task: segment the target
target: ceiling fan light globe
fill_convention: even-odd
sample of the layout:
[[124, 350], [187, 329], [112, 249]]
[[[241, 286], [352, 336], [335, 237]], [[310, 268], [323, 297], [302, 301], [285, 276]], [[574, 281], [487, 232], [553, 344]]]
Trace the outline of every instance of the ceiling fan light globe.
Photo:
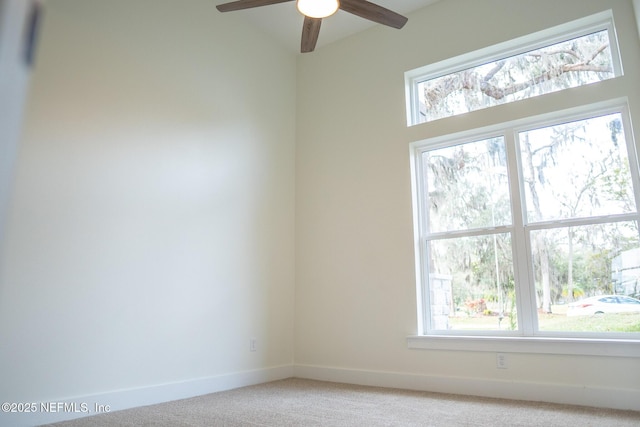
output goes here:
[[340, 5], [339, 0], [297, 0], [296, 3], [298, 11], [309, 18], [325, 18], [334, 14], [338, 10]]

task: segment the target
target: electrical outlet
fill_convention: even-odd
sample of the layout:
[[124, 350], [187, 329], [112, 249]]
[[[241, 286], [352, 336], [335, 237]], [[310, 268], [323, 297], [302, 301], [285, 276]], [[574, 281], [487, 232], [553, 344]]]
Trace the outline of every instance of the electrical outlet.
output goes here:
[[257, 339], [255, 338], [251, 338], [249, 344], [249, 350], [252, 352], [256, 352], [257, 350]]
[[496, 367], [499, 369], [507, 369], [508, 367], [508, 361], [507, 354], [503, 353], [497, 353], [496, 356]]

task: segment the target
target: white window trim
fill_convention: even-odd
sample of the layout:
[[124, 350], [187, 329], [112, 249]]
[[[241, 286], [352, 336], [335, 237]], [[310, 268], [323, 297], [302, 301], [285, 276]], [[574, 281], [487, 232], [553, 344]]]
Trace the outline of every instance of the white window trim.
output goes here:
[[[426, 289], [423, 269], [426, 252], [422, 238], [424, 232], [423, 215], [425, 206], [421, 205], [422, 181], [416, 178], [420, 172], [420, 154], [426, 149], [432, 150], [441, 146], [455, 144], [455, 141], [479, 140], [485, 135], [505, 134], [505, 128], [510, 133], [558, 122], [584, 118], [589, 115], [603, 115], [613, 113], [621, 113], [624, 127], [629, 138], [627, 145], [635, 149], [628, 154], [635, 188], [640, 184], [639, 167], [636, 155], [637, 150], [629, 117], [628, 99], [624, 97], [535, 116], [415, 142], [410, 145], [411, 162], [415, 252], [418, 331], [424, 334], [407, 337], [409, 348], [417, 349], [488, 351], [619, 356], [624, 357], [640, 357], [640, 333], [605, 334], [537, 331], [537, 315], [532, 309], [531, 291], [516, 287], [517, 296], [520, 301], [518, 313], [519, 331], [468, 331], [454, 330], [448, 331], [431, 329], [429, 312], [425, 308], [429, 306], [428, 297], [423, 293]], [[521, 208], [512, 201], [514, 221], [522, 221]], [[521, 274], [528, 274], [529, 269], [521, 266], [515, 270]], [[517, 257], [513, 262], [525, 262], [522, 257]], [[635, 194], [637, 204], [640, 198], [640, 194]], [[527, 250], [523, 248], [514, 248], [518, 251]], [[523, 316], [527, 316], [528, 320], [524, 321]]]
[[412, 335], [407, 338], [408, 349], [488, 352], [522, 353], [535, 354], [549, 354], [595, 356], [624, 357], [640, 357], [640, 341], [624, 339], [596, 339], [574, 338], [532, 337], [467, 336], [434, 336]]
[[613, 17], [613, 10], [607, 10], [599, 13], [501, 43], [405, 72], [405, 81], [407, 125], [409, 127], [426, 123], [419, 122], [419, 97], [417, 89], [419, 82], [439, 77], [485, 64], [581, 36], [606, 29], [609, 33], [609, 38], [615, 77], [622, 76], [623, 72]]

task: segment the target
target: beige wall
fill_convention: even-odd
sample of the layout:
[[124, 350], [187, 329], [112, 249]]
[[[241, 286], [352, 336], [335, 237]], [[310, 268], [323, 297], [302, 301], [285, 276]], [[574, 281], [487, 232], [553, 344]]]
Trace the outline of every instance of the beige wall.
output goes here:
[[[293, 364], [295, 58], [235, 16], [219, 14], [213, 1], [133, 0], [50, 0], [47, 9], [17, 163], [0, 284], [0, 401], [35, 402], [215, 378], [220, 376]], [[256, 337], [259, 351], [249, 352], [249, 338]]]
[[[378, 27], [298, 59], [298, 118], [296, 214], [296, 371], [318, 377], [339, 375], [361, 382], [393, 383], [431, 389], [546, 400], [556, 398], [550, 391], [567, 395], [586, 404], [613, 404], [598, 399], [616, 389], [624, 393], [625, 405], [640, 408], [640, 360], [632, 358], [581, 357], [511, 353], [509, 370], [496, 370], [495, 352], [408, 350], [405, 338], [417, 331], [409, 151], [409, 143], [457, 130], [460, 125], [481, 126], [534, 114], [548, 107], [567, 108], [582, 102], [575, 94], [559, 93], [533, 100], [410, 128], [406, 126], [403, 72], [610, 8], [614, 10], [626, 76], [589, 89], [602, 99], [629, 95], [634, 123], [640, 123], [640, 88], [637, 77], [640, 68], [639, 43], [630, 1], [572, 0], [561, 1], [445, 0], [410, 15], [408, 24], [401, 32]], [[598, 390], [583, 399], [583, 390]]]

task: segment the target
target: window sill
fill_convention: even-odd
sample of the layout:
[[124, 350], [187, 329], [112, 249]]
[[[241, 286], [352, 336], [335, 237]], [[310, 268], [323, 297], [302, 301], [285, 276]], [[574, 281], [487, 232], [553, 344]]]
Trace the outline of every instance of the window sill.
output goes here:
[[640, 340], [614, 339], [555, 338], [547, 337], [497, 337], [463, 336], [432, 336], [407, 336], [408, 349], [494, 352], [573, 355], [623, 357], [640, 357]]

